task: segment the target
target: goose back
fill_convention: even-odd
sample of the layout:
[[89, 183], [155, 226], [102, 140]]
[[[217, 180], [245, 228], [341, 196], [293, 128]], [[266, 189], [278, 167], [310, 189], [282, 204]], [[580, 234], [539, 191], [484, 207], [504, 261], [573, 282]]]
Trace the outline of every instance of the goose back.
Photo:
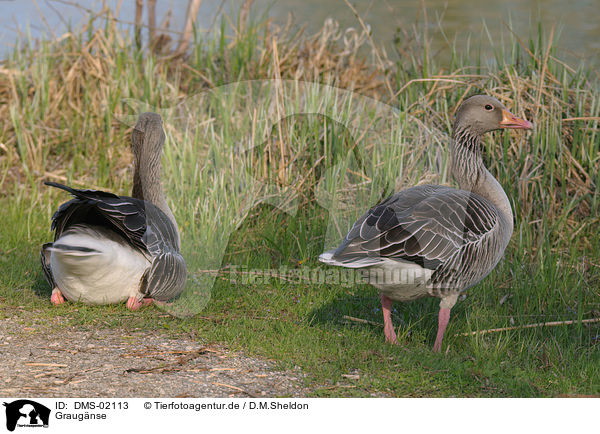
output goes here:
[[135, 198], [117, 195], [103, 191], [83, 189], [75, 189], [58, 183], [46, 182], [46, 185], [64, 190], [72, 194], [74, 198], [60, 206], [53, 216], [51, 228], [55, 233], [55, 241], [59, 238], [68, 227], [78, 224], [103, 226], [118, 233], [126, 241], [141, 252], [146, 253], [151, 257], [156, 256], [165, 248], [179, 251], [180, 247], [177, 228], [173, 224], [171, 220], [161, 209], [149, 202]]

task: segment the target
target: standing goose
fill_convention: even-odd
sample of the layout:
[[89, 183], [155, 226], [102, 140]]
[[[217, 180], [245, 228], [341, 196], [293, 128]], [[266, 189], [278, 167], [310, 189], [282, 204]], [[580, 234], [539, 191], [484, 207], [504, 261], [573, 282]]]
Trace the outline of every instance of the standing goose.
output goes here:
[[111, 304], [127, 300], [127, 307], [133, 311], [156, 300], [162, 302], [172, 300], [182, 292], [186, 279], [186, 264], [180, 252], [180, 239], [176, 221], [164, 198], [160, 181], [162, 147], [165, 139], [160, 116], [154, 113], [142, 113], [132, 132], [132, 149], [134, 156], [134, 179], [132, 197], [118, 196], [104, 191], [74, 189], [60, 184], [49, 182], [44, 184], [67, 191], [73, 195], [73, 199], [61, 205], [52, 218], [52, 228], [55, 232], [55, 242], [43, 244], [41, 251], [41, 263], [46, 278], [52, 288], [51, 302], [55, 305], [65, 303], [65, 299], [91, 304]]
[[466, 100], [458, 109], [452, 133], [451, 146], [451, 170], [461, 189], [435, 185], [422, 185], [400, 191], [372, 208], [358, 219], [337, 249], [320, 254], [319, 260], [327, 264], [351, 268], [369, 268], [369, 282], [380, 290], [386, 342], [398, 344], [391, 318], [391, 301], [411, 301], [428, 295], [441, 298], [438, 331], [433, 350], [439, 353], [452, 308], [461, 292], [474, 285], [488, 275], [502, 257], [513, 231], [513, 215], [509, 200], [500, 184], [484, 166], [481, 155], [481, 135], [501, 128], [532, 129], [532, 124], [513, 115], [496, 98], [479, 94]]

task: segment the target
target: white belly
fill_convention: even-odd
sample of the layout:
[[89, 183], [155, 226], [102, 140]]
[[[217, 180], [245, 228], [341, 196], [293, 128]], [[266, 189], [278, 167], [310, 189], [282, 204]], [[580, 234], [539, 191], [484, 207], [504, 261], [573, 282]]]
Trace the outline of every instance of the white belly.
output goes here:
[[[115, 237], [109, 238], [100, 236], [94, 231], [82, 231], [80, 232], [67, 232], [52, 244], [50, 258], [50, 268], [56, 285], [68, 300], [82, 302], [88, 304], [107, 304], [118, 303], [126, 300], [130, 297], [139, 294], [140, 279], [145, 271], [150, 265], [150, 261], [141, 253]], [[66, 247], [53, 247], [57, 245]]]
[[386, 260], [381, 265], [375, 266], [370, 268], [370, 275], [366, 280], [381, 291], [385, 295], [389, 298], [395, 301], [409, 301], [431, 295], [429, 281], [432, 271], [424, 268], [417, 264], [408, 261]]

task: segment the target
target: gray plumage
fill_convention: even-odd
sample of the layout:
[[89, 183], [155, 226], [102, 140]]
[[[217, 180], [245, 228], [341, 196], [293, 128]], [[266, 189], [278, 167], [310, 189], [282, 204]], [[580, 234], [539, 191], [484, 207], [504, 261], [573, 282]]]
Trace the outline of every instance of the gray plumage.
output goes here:
[[[513, 216], [509, 201], [501, 186], [484, 166], [481, 157], [481, 134], [500, 128], [532, 128], [531, 124], [514, 116], [496, 99], [486, 96], [475, 96], [464, 102], [458, 110], [453, 130], [451, 146], [451, 171], [462, 189], [457, 189], [436, 185], [421, 185], [398, 192], [369, 210], [356, 222], [338, 247], [321, 255], [319, 259], [328, 264], [353, 268], [369, 268], [381, 271], [379, 278], [369, 280], [384, 296], [394, 301], [410, 301], [427, 295], [442, 298], [441, 309], [450, 309], [455, 303], [459, 294], [488, 275], [502, 257], [513, 230]], [[400, 270], [418, 275], [421, 279], [390, 279], [387, 272]], [[385, 332], [388, 340], [395, 341], [393, 330]], [[434, 349], [439, 351], [442, 337], [438, 335]]]
[[52, 229], [55, 233], [55, 242], [42, 245], [41, 258], [43, 271], [52, 288], [61, 292], [70, 300], [96, 304], [115, 303], [129, 298], [136, 307], [144, 298], [162, 301], [172, 300], [182, 292], [186, 279], [187, 272], [185, 260], [181, 254], [179, 232], [175, 219], [164, 198], [160, 182], [160, 158], [165, 137], [160, 116], [153, 113], [145, 113], [140, 116], [132, 134], [132, 147], [134, 155], [134, 180], [133, 197], [118, 196], [104, 191], [76, 189], [59, 184], [47, 182], [46, 184], [66, 191], [74, 195], [73, 199], [61, 205], [52, 218]]
[[[432, 271], [428, 293], [423, 295], [443, 296], [459, 287], [464, 288], [469, 287], [485, 276], [485, 269], [494, 266], [506, 246], [507, 238], [494, 236], [502, 229], [498, 212], [487, 200], [472, 192], [434, 185], [423, 185], [401, 191], [371, 209], [356, 222], [341, 244], [333, 253], [332, 259], [347, 264], [360, 261], [363, 266], [385, 264], [389, 260], [409, 261]], [[483, 263], [490, 264], [482, 268]]]

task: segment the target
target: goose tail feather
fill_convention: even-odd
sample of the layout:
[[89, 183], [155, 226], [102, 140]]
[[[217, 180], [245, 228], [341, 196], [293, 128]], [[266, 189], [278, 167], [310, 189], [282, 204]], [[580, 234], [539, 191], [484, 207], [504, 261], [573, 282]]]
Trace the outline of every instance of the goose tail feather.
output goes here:
[[369, 267], [375, 265], [380, 264], [385, 261], [381, 258], [377, 257], [349, 257], [346, 259], [339, 259], [335, 257], [336, 248], [325, 252], [320, 255], [318, 259], [322, 262], [329, 265], [339, 266], [347, 268], [360, 268]]

